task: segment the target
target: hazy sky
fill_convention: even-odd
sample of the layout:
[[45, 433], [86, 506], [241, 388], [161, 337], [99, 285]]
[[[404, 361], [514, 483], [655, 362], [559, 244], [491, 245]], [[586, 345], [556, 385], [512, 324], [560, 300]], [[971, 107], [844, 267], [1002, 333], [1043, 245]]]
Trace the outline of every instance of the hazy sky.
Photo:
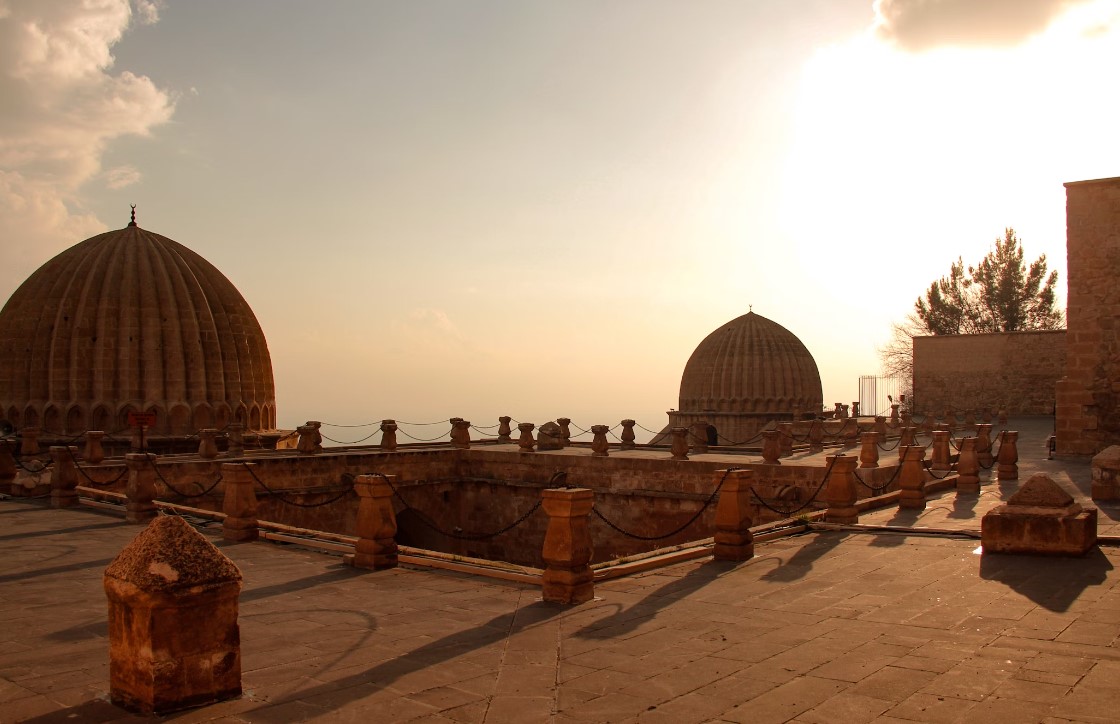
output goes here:
[[538, 422], [566, 414], [582, 427], [630, 417], [659, 428], [676, 401], [681, 370], [697, 343], [720, 324], [753, 309], [798, 334], [818, 361], [827, 402], [856, 400], [858, 375], [878, 373], [877, 349], [917, 296], [959, 256], [975, 263], [1008, 225], [1016, 228], [1030, 258], [1044, 252], [1065, 281], [1063, 182], [1119, 175], [1120, 0], [420, 0], [408, 2], [238, 0], [0, 0], [0, 301], [52, 255], [92, 234], [127, 223], [130, 202], [138, 204], [139, 225], [187, 245], [217, 265], [244, 293], [266, 332], [275, 368], [280, 423], [287, 428], [308, 419], [357, 424], [384, 417], [423, 422], [457, 416], [490, 425], [500, 413]]

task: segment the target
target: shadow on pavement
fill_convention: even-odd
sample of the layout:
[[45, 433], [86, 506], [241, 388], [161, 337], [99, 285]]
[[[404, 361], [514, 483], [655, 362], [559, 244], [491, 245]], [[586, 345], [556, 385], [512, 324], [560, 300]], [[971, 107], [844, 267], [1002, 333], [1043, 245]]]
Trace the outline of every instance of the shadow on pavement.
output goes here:
[[761, 580], [773, 583], [791, 582], [801, 579], [809, 573], [817, 560], [834, 549], [849, 537], [846, 533], [822, 533], [817, 533], [815, 539], [800, 548], [789, 560], [761, 576]]
[[1064, 612], [1088, 588], [1102, 583], [1113, 566], [1099, 548], [1094, 548], [1082, 558], [983, 553], [981, 557], [980, 576], [984, 579], [1002, 583], [1039, 605], [1054, 612]]

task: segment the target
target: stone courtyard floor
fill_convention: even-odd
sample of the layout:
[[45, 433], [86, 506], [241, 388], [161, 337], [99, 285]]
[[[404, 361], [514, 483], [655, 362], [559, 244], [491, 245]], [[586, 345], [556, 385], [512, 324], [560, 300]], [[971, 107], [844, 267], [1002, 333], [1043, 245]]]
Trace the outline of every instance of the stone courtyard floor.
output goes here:
[[[164, 717], [175, 722], [409, 721], [424, 722], [891, 722], [1114, 722], [1120, 719], [1120, 580], [1120, 549], [1105, 546], [1083, 559], [981, 555], [975, 539], [950, 535], [903, 535], [869, 532], [820, 532], [758, 544], [755, 559], [738, 565], [699, 560], [597, 584], [597, 600], [571, 609], [543, 604], [536, 587], [426, 569], [361, 572], [342, 566], [339, 556], [275, 543], [225, 544], [210, 530], [211, 539], [240, 566], [245, 578], [240, 615], [245, 696], [240, 699]], [[101, 572], [138, 530], [115, 515], [86, 508], [53, 510], [42, 501], [0, 500], [0, 722], [96, 722], [140, 720], [108, 703], [108, 640]], [[1015, 488], [1011, 483], [986, 482], [980, 496], [940, 495], [921, 516], [900, 517], [896, 508], [865, 514], [860, 523], [977, 530], [981, 513]], [[1043, 460], [1036, 454], [1022, 462], [1023, 476], [1044, 467], [1072, 490], [1088, 491], [1086, 463]], [[1102, 507], [1101, 532], [1111, 531], [1119, 515]]]

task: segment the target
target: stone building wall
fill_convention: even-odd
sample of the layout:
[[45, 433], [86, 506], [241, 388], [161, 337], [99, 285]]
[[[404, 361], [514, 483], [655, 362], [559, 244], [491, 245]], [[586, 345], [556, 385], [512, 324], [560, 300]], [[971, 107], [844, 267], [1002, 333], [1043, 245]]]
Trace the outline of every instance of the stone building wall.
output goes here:
[[1068, 287], [1067, 316], [1069, 342], [1064, 377], [1058, 384], [1056, 420], [1058, 454], [1093, 455], [1109, 445], [1120, 443], [1120, 264], [1120, 177], [1065, 184], [1067, 196], [1067, 270]]
[[1014, 415], [1051, 415], [1055, 408], [1055, 386], [1065, 366], [1067, 335], [1065, 331], [1033, 331], [968, 335], [916, 336], [913, 341], [914, 366], [913, 401], [915, 412], [939, 414], [947, 408], [959, 413], [966, 410], [1003, 409]]

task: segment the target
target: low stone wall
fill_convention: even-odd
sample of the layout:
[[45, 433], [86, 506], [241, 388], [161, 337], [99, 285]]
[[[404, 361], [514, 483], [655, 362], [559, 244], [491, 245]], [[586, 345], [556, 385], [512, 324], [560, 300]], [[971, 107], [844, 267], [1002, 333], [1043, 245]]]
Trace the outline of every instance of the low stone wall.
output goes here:
[[[468, 450], [442, 449], [406, 450], [388, 453], [374, 449], [306, 455], [279, 452], [246, 456], [257, 478], [258, 518], [297, 527], [353, 535], [356, 531], [357, 495], [348, 491], [350, 476], [376, 471], [391, 476], [400, 495], [392, 501], [398, 517], [398, 543], [460, 555], [538, 566], [548, 516], [539, 509], [510, 531], [493, 538], [471, 539], [471, 534], [489, 534], [509, 526], [534, 507], [557, 471], [566, 473], [566, 485], [593, 489], [600, 517], [592, 513], [591, 530], [595, 546], [595, 563], [710, 537], [714, 530], [715, 504], [705, 507], [729, 462], [698, 459], [674, 461], [666, 457], [597, 457], [563, 452], [525, 453], [475, 446]], [[793, 465], [788, 461], [783, 466], [744, 462], [734, 466], [755, 471], [755, 489], [763, 502], [756, 501], [751, 512], [757, 524], [788, 517], [779, 511], [811, 512], [823, 508], [824, 466]], [[223, 457], [213, 461], [174, 457], [157, 459], [159, 499], [220, 512], [225, 482], [215, 484]], [[885, 451], [881, 468], [859, 470], [861, 476], [870, 486], [880, 486], [893, 476], [898, 456]], [[120, 467], [85, 468], [93, 478], [110, 479]], [[124, 492], [127, 476], [104, 488]], [[670, 537], [660, 539], [698, 514], [695, 521]], [[859, 486], [860, 499], [874, 494], [868, 487]]]
[[1063, 373], [1066, 355], [1066, 332], [1061, 330], [967, 335], [916, 336], [913, 341], [914, 365], [914, 410], [939, 416], [945, 409], [963, 410], [1004, 409], [1011, 415], [1049, 415], [1054, 413], [1056, 383]]

